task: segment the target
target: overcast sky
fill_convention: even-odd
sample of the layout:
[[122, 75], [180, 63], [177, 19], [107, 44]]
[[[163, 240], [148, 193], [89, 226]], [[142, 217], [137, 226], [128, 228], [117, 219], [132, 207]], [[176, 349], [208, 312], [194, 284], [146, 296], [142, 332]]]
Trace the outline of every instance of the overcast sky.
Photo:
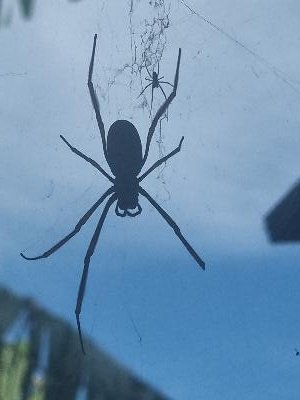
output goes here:
[[[19, 252], [32, 256], [42, 253], [73, 229], [74, 225], [109, 186], [109, 182], [89, 165], [73, 154], [59, 138], [61, 133], [75, 146], [98, 161], [106, 169], [100, 138], [86, 83], [94, 33], [99, 33], [94, 68], [94, 80], [106, 129], [117, 119], [128, 119], [137, 127], [144, 145], [151, 120], [149, 110], [151, 91], [146, 89], [145, 96], [137, 97], [147, 82], [145, 68], [140, 75], [133, 62], [135, 45], [137, 64], [148, 44], [147, 40], [154, 17], [165, 18], [165, 28], [146, 51], [152, 64], [160, 58], [160, 72], [170, 83], [174, 78], [178, 49], [183, 48], [177, 96], [168, 110], [168, 120], [162, 120], [162, 144], [158, 145], [159, 129], [152, 143], [149, 164], [176, 147], [181, 137], [185, 136], [181, 152], [169, 161], [161, 173], [157, 171], [145, 179], [144, 186], [177, 222], [183, 233], [207, 264], [207, 271], [201, 271], [172, 231], [145, 199], [140, 200], [144, 212], [136, 218], [119, 218], [110, 210], [90, 267], [90, 275], [82, 312], [82, 328], [102, 347], [135, 373], [175, 400], [231, 400], [235, 399], [294, 400], [300, 390], [300, 358], [295, 355], [295, 348], [300, 348], [300, 295], [299, 246], [271, 246], [264, 231], [263, 217], [299, 177], [300, 125], [300, 46], [299, 1], [194, 1], [152, 1], [82, 1], [75, 4], [64, 0], [37, 1], [32, 20], [24, 21], [15, 2], [5, 0], [3, 11], [13, 13], [10, 25], [0, 27], [1, 207], [0, 279], [2, 283], [19, 294], [30, 295], [51, 311], [66, 318], [75, 326], [74, 309], [85, 253], [101, 212], [101, 207], [76, 237], [50, 258], [33, 262], [20, 259]], [[156, 90], [153, 105], [154, 112], [164, 99]]]

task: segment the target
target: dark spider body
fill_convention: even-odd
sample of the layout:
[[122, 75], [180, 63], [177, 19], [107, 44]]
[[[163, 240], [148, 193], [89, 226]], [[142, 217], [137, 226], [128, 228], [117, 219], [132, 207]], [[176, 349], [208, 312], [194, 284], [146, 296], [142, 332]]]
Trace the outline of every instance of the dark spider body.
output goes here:
[[154, 88], [158, 88], [159, 86], [159, 80], [158, 73], [154, 71], [153, 70], [152, 79], [152, 87]]
[[[176, 71], [171, 93], [159, 108], [156, 113], [149, 128], [144, 153], [138, 131], [132, 123], [126, 120], [117, 120], [111, 126], [106, 137], [105, 130], [100, 111], [99, 103], [92, 80], [97, 35], [95, 35], [88, 77], [88, 86], [100, 133], [104, 155], [114, 177], [109, 174], [95, 161], [70, 144], [61, 134], [60, 137], [70, 149], [74, 153], [89, 163], [108, 179], [112, 184], [79, 220], [73, 230], [41, 255], [34, 257], [28, 257], [21, 252], [21, 256], [27, 260], [36, 260], [48, 257], [59, 249], [77, 234], [102, 203], [106, 201], [84, 259], [84, 265], [78, 292], [75, 312], [82, 352], [85, 353], [81, 331], [80, 316], [88, 275], [91, 258], [94, 253], [106, 217], [111, 206], [116, 202], [115, 213], [122, 217], [128, 216], [134, 217], [141, 213], [142, 209], [139, 203], [139, 195], [148, 200], [173, 230], [176, 235], [200, 267], [205, 269], [205, 263], [192, 247], [182, 234], [178, 226], [170, 216], [151, 196], [147, 191], [140, 186], [140, 182], [155, 169], [179, 152], [184, 138], [182, 137], [178, 146], [168, 154], [157, 161], [153, 165], [140, 175], [142, 169], [147, 159], [152, 138], [157, 124], [165, 113], [176, 94], [178, 82], [181, 52], [179, 48]], [[153, 77], [158, 75], [154, 72]]]
[[107, 137], [107, 149], [108, 163], [111, 170], [115, 177], [127, 175], [133, 175], [137, 176], [142, 167], [142, 160], [143, 160], [141, 140], [137, 130], [133, 124], [126, 120], [118, 120], [113, 123], [109, 129]]
[[157, 72], [153, 70], [152, 75], [151, 74], [146, 64], [145, 66], [149, 76], [144, 79], [150, 82], [150, 83], [145, 86], [145, 87], [139, 95], [138, 97], [140, 97], [150, 85], [151, 87], [151, 111], [152, 113], [153, 96], [154, 90], [155, 88], [159, 88], [164, 96], [165, 100], [167, 100], [167, 98], [166, 94], [161, 85], [161, 84], [165, 84], [170, 85], [174, 89], [174, 85], [166, 81], [163, 81], [164, 76], [159, 77], [159, 61], [158, 64], [158, 72]]
[[[139, 185], [137, 177], [142, 167], [142, 146], [139, 134], [134, 125], [130, 122], [126, 120], [118, 120], [113, 123], [110, 128], [107, 137], [107, 160], [110, 168], [115, 177], [115, 181], [114, 185], [118, 200], [115, 211], [117, 215], [123, 217], [127, 215], [133, 217], [141, 213], [141, 208], [138, 203], [138, 193]], [[134, 212], [127, 210], [133, 210], [137, 208], [138, 210]]]

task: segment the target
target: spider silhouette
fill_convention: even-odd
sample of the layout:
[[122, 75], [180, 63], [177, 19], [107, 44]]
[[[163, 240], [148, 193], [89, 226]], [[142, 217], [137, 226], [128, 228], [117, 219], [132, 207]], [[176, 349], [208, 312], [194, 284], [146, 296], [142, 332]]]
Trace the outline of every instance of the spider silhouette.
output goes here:
[[139, 135], [135, 127], [131, 122], [124, 120], [117, 120], [110, 126], [106, 140], [105, 130], [100, 111], [99, 103], [92, 80], [97, 35], [95, 35], [88, 77], [88, 87], [102, 141], [103, 152], [106, 160], [114, 177], [109, 174], [96, 162], [71, 145], [61, 134], [60, 137], [70, 149], [74, 153], [92, 165], [113, 184], [80, 219], [72, 231], [48, 250], [36, 257], [28, 257], [21, 252], [21, 256], [27, 260], [36, 260], [48, 257], [59, 249], [76, 235], [104, 200], [108, 198], [105, 205], [85, 256], [83, 270], [78, 292], [75, 313], [82, 353], [85, 353], [81, 331], [80, 316], [88, 275], [90, 262], [100, 235], [103, 224], [111, 206], [116, 202], [115, 211], [116, 215], [122, 217], [128, 216], [134, 217], [143, 212], [138, 200], [139, 195], [145, 197], [169, 225], [173, 228], [174, 232], [201, 268], [205, 269], [205, 263], [184, 237], [174, 220], [157, 203], [146, 190], [140, 186], [140, 182], [155, 169], [181, 150], [181, 146], [184, 138], [182, 137], [178, 146], [168, 154], [157, 161], [141, 175], [140, 173], [147, 159], [151, 142], [157, 123], [175, 97], [178, 83], [181, 49], [179, 49], [177, 64], [172, 93], [167, 97], [156, 113], [149, 128], [144, 155], [142, 153], [142, 147]]
[[146, 86], [139, 95], [138, 97], [140, 97], [149, 86], [152, 85], [151, 92], [151, 113], [152, 111], [153, 97], [153, 93], [155, 88], [160, 88], [164, 96], [165, 100], [167, 100], [167, 98], [166, 94], [161, 85], [162, 84], [167, 84], [171, 86], [171, 87], [175, 87], [172, 84], [166, 81], [161, 80], [165, 77], [163, 76], [159, 77], [159, 61], [158, 64], [158, 70], [157, 72], [153, 70], [152, 75], [151, 74], [146, 64], [145, 66], [149, 76], [144, 79], [151, 82], [150, 83], [146, 85]]

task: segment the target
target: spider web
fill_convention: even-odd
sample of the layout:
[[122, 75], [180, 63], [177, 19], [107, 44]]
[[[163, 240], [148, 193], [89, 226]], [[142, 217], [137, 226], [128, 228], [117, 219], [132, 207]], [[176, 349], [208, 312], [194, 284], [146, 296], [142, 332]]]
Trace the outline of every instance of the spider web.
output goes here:
[[[152, 73], [156, 70], [163, 57], [167, 42], [167, 30], [170, 25], [170, 15], [171, 3], [164, 0], [150, 0], [149, 3], [150, 10], [149, 11], [149, 17], [141, 22], [142, 29], [137, 30], [134, 25], [134, 6], [141, 2], [139, 1], [130, 0], [129, 20], [130, 24], [131, 47], [132, 61], [132, 79], [137, 77], [143, 90], [143, 84], [142, 77], [143, 73], [148, 73], [147, 69]], [[168, 119], [165, 113], [159, 122], [159, 131], [156, 140], [158, 146], [159, 158], [163, 157], [166, 153], [164, 143], [164, 136], [162, 132], [162, 121]], [[143, 109], [147, 108], [150, 118], [151, 112], [149, 101], [149, 97], [150, 87], [149, 92], [145, 91], [142, 97], [140, 105]], [[170, 194], [167, 188], [163, 172], [165, 167], [165, 164], [156, 177], [163, 183], [169, 199]]]
[[[148, 115], [149, 120], [153, 117], [157, 109], [164, 100], [160, 92], [154, 89], [152, 113], [151, 112], [151, 86], [146, 89], [144, 93], [140, 96], [139, 95], [149, 81], [145, 81], [145, 77], [149, 77], [148, 70], [151, 74], [158, 69], [158, 64], [162, 62], [167, 43], [167, 31], [170, 25], [171, 2], [164, 0], [151, 0], [145, 4], [140, 0], [129, 0], [127, 6], [128, 14], [130, 56], [119, 67], [115, 68], [115, 63], [111, 62], [109, 66], [105, 69], [104, 79], [94, 79], [98, 95], [103, 101], [110, 102], [110, 95], [117, 86], [122, 86], [122, 92], [124, 92], [123, 87], [129, 87], [130, 97], [127, 90], [127, 99], [129, 96], [133, 111], [128, 112], [125, 108], [124, 104], [117, 106], [116, 113], [111, 114], [112, 119], [127, 117], [125, 112], [134, 123], [137, 119], [135, 111], [142, 111], [142, 118], [145, 119], [145, 111]], [[163, 130], [167, 122], [166, 113], [161, 119], [155, 134], [156, 142], [158, 148], [159, 158], [163, 157], [166, 153]], [[166, 185], [164, 174], [165, 164], [159, 171], [156, 178], [161, 181], [169, 199], [170, 195]], [[100, 16], [101, 20], [105, 20], [105, 5], [101, 5]], [[118, 54], [124, 53], [124, 49], [119, 49], [117, 46], [116, 51]]]

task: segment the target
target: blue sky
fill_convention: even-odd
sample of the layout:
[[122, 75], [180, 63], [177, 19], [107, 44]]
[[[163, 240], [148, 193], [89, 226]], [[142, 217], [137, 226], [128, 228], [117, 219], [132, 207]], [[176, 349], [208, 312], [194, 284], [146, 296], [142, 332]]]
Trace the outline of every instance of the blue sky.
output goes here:
[[[102, 347], [134, 372], [174, 399], [295, 399], [299, 390], [300, 362], [293, 349], [300, 346], [300, 299], [299, 246], [270, 246], [264, 231], [263, 216], [299, 177], [300, 67], [299, 46], [300, 30], [298, 20], [300, 5], [296, 2], [245, 1], [239, 5], [234, 0], [187, 2], [199, 15], [192, 14], [180, 1], [164, 2], [167, 10], [170, 4], [170, 26], [165, 31], [161, 72], [172, 81], [179, 47], [183, 48], [178, 93], [169, 110], [169, 120], [162, 123], [163, 149], [166, 153], [176, 147], [182, 135], [186, 137], [181, 152], [168, 163], [161, 178], [154, 172], [143, 185], [177, 222], [186, 237], [206, 262], [208, 271], [202, 272], [160, 216], [142, 199], [143, 214], [135, 219], [117, 218], [111, 209], [90, 267], [90, 275], [82, 313], [82, 326]], [[0, 30], [1, 61], [0, 66], [1, 158], [1, 282], [18, 293], [32, 296], [51, 311], [65, 317], [75, 326], [74, 310], [84, 255], [101, 211], [91, 219], [77, 236], [52, 257], [41, 261], [27, 262], [19, 257], [20, 250], [29, 255], [40, 254], [71, 230], [80, 217], [109, 186], [104, 178], [69, 151], [59, 138], [61, 133], [74, 145], [105, 166], [100, 139], [86, 85], [88, 67], [94, 32], [99, 34], [94, 77], [106, 130], [117, 119], [128, 119], [134, 122], [144, 143], [150, 122], [148, 109], [142, 107], [143, 98], [137, 98], [144, 83], [130, 69], [121, 67], [132, 62], [131, 38], [138, 44], [146, 17], [150, 22], [159, 10], [138, 1], [134, 2], [131, 24], [135, 34], [130, 35], [129, 2], [80, 2], [74, 5], [66, 1], [37, 2], [33, 20], [24, 23], [13, 3], [4, 0], [4, 7], [15, 7], [12, 25]], [[159, 147], [154, 139], [149, 157], [149, 164], [159, 157]], [[218, 30], [203, 20], [202, 15], [222, 29]], [[155, 95], [154, 108], [160, 104], [161, 96]]]

